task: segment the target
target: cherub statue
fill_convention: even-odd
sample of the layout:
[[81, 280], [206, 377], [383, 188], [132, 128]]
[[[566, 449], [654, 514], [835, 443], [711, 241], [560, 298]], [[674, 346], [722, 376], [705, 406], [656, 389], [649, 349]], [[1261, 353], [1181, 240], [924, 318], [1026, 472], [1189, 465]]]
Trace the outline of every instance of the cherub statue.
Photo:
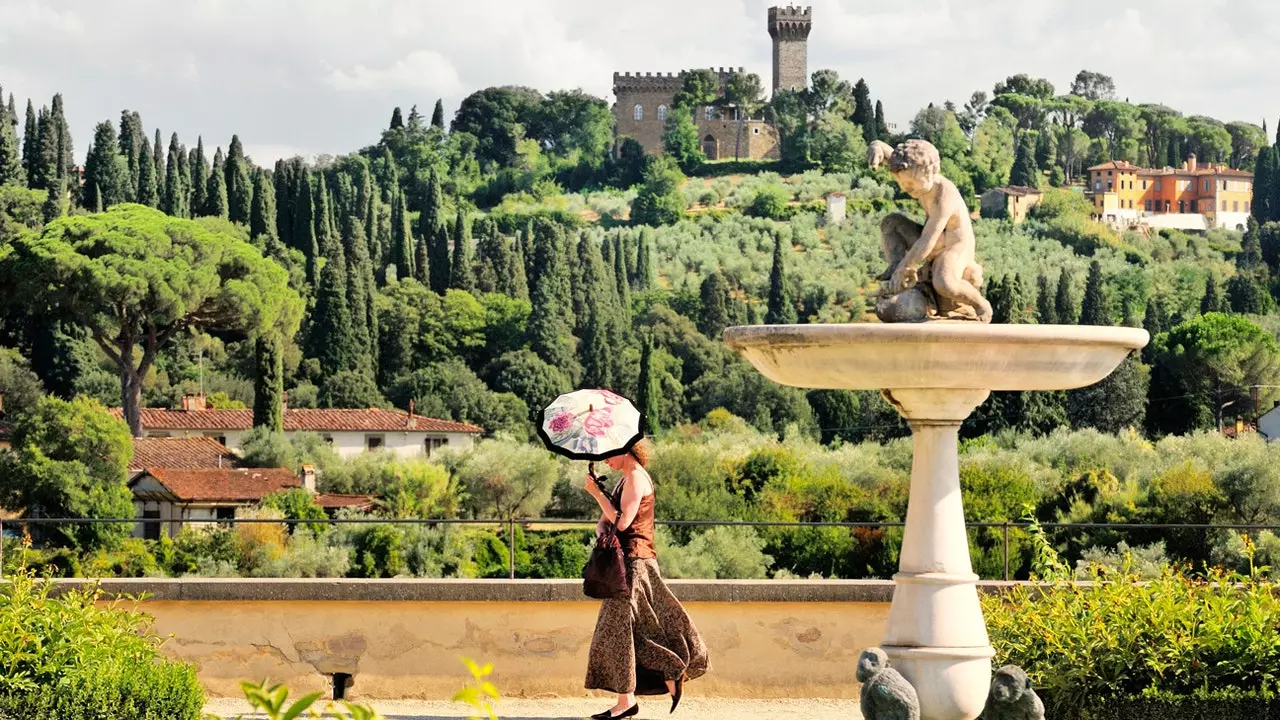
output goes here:
[[885, 164], [904, 191], [921, 203], [928, 219], [923, 226], [903, 214], [892, 213], [881, 222], [882, 247], [888, 266], [879, 278], [884, 283], [876, 312], [883, 322], [917, 322], [936, 318], [976, 320], [987, 324], [993, 315], [990, 303], [981, 295], [982, 269], [974, 260], [975, 240], [968, 206], [954, 184], [940, 173], [940, 155], [933, 145], [924, 140], [909, 140], [894, 148], [879, 140], [870, 144], [868, 155], [872, 169]]
[[855, 677], [862, 685], [860, 696], [860, 710], [864, 720], [920, 720], [919, 700], [916, 691], [896, 669], [890, 667], [887, 654], [880, 648], [868, 648], [860, 654]]

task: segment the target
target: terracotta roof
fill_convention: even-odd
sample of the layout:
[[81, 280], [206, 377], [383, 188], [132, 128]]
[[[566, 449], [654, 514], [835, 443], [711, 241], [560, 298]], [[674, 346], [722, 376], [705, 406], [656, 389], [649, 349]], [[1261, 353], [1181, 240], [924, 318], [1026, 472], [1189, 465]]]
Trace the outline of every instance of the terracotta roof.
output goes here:
[[1024, 186], [1005, 186], [1007, 187], [996, 188], [995, 191], [1010, 196], [1017, 196], [1038, 195], [1043, 194], [1042, 191], [1035, 188]]
[[[413, 415], [401, 410], [371, 409], [290, 409], [284, 411], [284, 430], [290, 431], [332, 432], [351, 431], [391, 432], [396, 431], [444, 432], [478, 434], [484, 430], [472, 425]], [[144, 408], [140, 410], [142, 428], [149, 430], [250, 430], [253, 424], [253, 413], [251, 409], [212, 409], [188, 411], [159, 408]], [[116, 417], [124, 417], [121, 408], [114, 408], [110, 410]]]
[[[297, 474], [284, 468], [264, 469], [195, 469], [147, 468], [141, 477], [150, 476], [164, 486], [181, 502], [257, 502], [267, 495], [279, 491], [303, 486]], [[138, 483], [136, 478], [131, 485]]]
[[1088, 168], [1088, 171], [1114, 170], [1131, 171], [1137, 171], [1143, 169], [1138, 166], [1127, 162], [1119, 159], [1119, 161], [1111, 161]]
[[355, 508], [364, 508], [371, 507], [375, 501], [375, 497], [368, 495], [324, 494], [315, 495], [315, 501], [321, 508], [328, 509]]
[[139, 470], [151, 468], [235, 468], [239, 459], [226, 447], [212, 438], [193, 437], [191, 438], [133, 438], [134, 455], [130, 465], [130, 470]]

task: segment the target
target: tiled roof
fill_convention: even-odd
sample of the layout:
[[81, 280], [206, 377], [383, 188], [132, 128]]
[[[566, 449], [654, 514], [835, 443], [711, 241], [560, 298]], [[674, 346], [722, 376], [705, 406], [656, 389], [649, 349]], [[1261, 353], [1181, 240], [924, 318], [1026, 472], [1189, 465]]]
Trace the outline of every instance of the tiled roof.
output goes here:
[[[477, 434], [483, 432], [481, 428], [467, 424], [430, 418], [398, 410], [376, 409], [290, 409], [284, 411], [284, 430], [290, 431], [333, 432], [351, 431], [378, 432], [409, 431], [463, 433]], [[142, 428], [149, 430], [250, 430], [253, 424], [253, 413], [251, 409], [212, 409], [188, 411], [159, 408], [144, 408], [140, 410]], [[118, 417], [124, 417], [121, 408], [114, 408], [110, 411]]]
[[1088, 171], [1114, 170], [1131, 171], [1136, 171], [1141, 169], [1140, 167], [1119, 159], [1118, 161], [1111, 161], [1088, 168]]
[[193, 469], [147, 468], [143, 475], [152, 477], [166, 488], [181, 502], [257, 502], [267, 495], [279, 491], [303, 486], [296, 473], [283, 468], [265, 469]]
[[133, 438], [134, 454], [129, 469], [136, 470], [153, 468], [234, 468], [237, 464], [238, 458], [226, 447], [212, 438], [200, 437], [190, 438]]
[[321, 508], [328, 509], [353, 508], [363, 508], [372, 506], [375, 501], [374, 496], [364, 495], [326, 494], [320, 494], [315, 496], [315, 501]]
[[996, 191], [1005, 195], [1012, 196], [1040, 195], [1043, 192], [1037, 189], [1025, 186], [1007, 186], [1005, 187], [997, 188]]

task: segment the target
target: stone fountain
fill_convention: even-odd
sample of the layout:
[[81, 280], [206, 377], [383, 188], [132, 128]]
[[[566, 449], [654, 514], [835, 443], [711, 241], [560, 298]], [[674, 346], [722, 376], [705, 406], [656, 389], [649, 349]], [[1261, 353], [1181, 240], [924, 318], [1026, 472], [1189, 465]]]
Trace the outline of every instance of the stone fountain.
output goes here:
[[1099, 382], [1149, 339], [1145, 330], [1096, 326], [990, 325], [992, 308], [981, 294], [982, 269], [974, 260], [974, 237], [967, 207], [953, 184], [939, 173], [938, 151], [925, 141], [912, 140], [894, 149], [878, 141], [869, 149], [873, 167], [886, 161], [900, 186], [923, 204], [928, 218], [924, 226], [893, 213], [881, 223], [884, 254], [888, 262], [876, 311], [883, 323], [733, 327], [725, 331], [725, 341], [770, 379], [784, 385], [816, 389], [878, 389], [908, 422], [912, 432], [914, 456], [905, 531], [891, 609], [882, 645], [891, 662], [917, 690], [923, 720], [973, 720], [982, 712], [989, 687], [993, 654], [979, 602], [969, 554], [959, 482], [958, 435], [961, 423], [994, 391], [1046, 391], [1078, 388]]

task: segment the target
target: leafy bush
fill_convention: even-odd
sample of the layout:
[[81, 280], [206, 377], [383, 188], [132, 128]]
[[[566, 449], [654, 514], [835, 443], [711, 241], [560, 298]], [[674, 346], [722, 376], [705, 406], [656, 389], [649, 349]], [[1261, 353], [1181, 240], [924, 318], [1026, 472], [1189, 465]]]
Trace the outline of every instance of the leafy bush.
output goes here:
[[1023, 586], [982, 599], [997, 664], [1012, 663], [1025, 668], [1061, 717], [1079, 717], [1116, 700], [1141, 696], [1191, 697], [1208, 689], [1227, 693], [1275, 695], [1280, 686], [1275, 668], [1280, 659], [1280, 637], [1274, 630], [1280, 622], [1280, 601], [1275, 584], [1256, 572], [1246, 576], [1213, 572], [1206, 582], [1194, 580], [1168, 569], [1156, 579], [1141, 583], [1133, 573], [1095, 574], [1093, 587], [1059, 583], [1039, 588]]
[[381, 716], [368, 706], [344, 702], [338, 704], [326, 702], [326, 715], [320, 716], [314, 706], [321, 700], [321, 693], [317, 692], [306, 695], [291, 703], [288, 701], [289, 692], [286, 687], [279, 685], [268, 687], [264, 684], [247, 683], [242, 683], [242, 689], [246, 698], [255, 710], [261, 710], [268, 720], [292, 720], [299, 717], [329, 718], [333, 720], [380, 720]]
[[782, 220], [787, 218], [788, 204], [791, 198], [790, 193], [778, 186], [769, 186], [760, 190], [750, 204], [749, 214], [755, 217], [776, 220]]
[[0, 717], [24, 720], [196, 720], [200, 718], [205, 696], [192, 665], [170, 661], [160, 655], [161, 640], [152, 631], [149, 617], [125, 608], [120, 600], [107, 601], [100, 589], [71, 590], [52, 598], [50, 582], [37, 580], [31, 572], [21, 571], [11, 576], [7, 592], [0, 595], [0, 656], [5, 659], [0, 671]]

